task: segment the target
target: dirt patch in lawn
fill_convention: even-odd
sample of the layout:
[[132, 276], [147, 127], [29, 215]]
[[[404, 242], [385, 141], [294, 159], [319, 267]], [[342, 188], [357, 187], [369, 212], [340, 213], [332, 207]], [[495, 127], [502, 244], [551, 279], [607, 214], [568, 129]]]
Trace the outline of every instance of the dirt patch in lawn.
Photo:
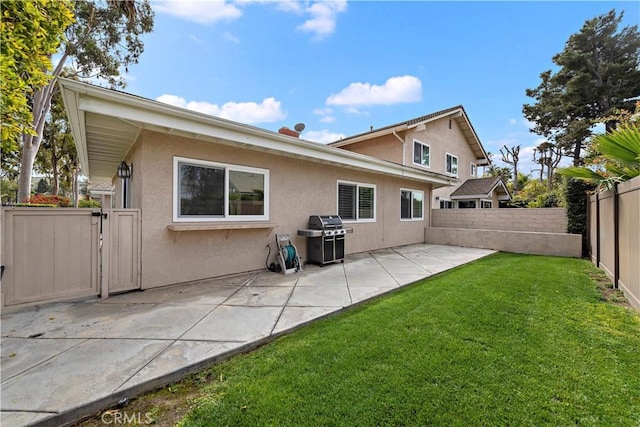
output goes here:
[[107, 425], [140, 425], [175, 426], [194, 406], [194, 402], [204, 395], [205, 386], [213, 382], [223, 382], [223, 378], [217, 378], [211, 370], [206, 369], [201, 372], [191, 375], [184, 379], [138, 397], [118, 407], [111, 408], [75, 424], [74, 427], [103, 427]]
[[588, 272], [589, 279], [593, 280], [601, 294], [601, 300], [611, 303], [618, 306], [630, 308], [631, 306], [627, 299], [622, 291], [618, 289], [614, 289], [611, 281], [603, 270], [592, 270]]

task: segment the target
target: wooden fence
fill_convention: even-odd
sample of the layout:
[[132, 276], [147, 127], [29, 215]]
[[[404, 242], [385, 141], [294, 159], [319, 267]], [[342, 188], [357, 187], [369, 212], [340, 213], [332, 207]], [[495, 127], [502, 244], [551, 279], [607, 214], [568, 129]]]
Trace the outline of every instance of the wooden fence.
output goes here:
[[592, 261], [607, 274], [615, 287], [622, 290], [632, 306], [640, 311], [640, 176], [626, 182], [618, 184], [614, 189], [600, 192], [590, 197], [589, 204], [589, 242]]

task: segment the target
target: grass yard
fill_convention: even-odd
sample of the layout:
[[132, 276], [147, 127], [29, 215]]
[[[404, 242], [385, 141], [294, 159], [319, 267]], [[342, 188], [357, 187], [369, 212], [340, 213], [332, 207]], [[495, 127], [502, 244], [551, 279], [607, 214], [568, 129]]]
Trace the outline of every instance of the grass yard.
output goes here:
[[317, 322], [249, 354], [239, 356], [139, 400], [156, 414], [157, 424], [164, 425], [163, 413], [154, 398], [173, 395], [186, 415], [181, 421], [184, 426], [240, 425], [252, 426], [323, 425], [369, 426], [374, 425], [595, 425], [640, 426], [640, 315], [630, 309], [605, 300], [597, 283], [603, 275], [586, 260], [510, 254], [498, 254], [405, 288], [393, 294]]

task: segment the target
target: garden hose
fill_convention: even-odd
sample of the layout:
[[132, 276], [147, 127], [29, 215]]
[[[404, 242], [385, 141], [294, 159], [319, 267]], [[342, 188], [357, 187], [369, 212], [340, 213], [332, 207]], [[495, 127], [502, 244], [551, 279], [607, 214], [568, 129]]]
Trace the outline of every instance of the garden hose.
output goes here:
[[288, 245], [283, 247], [283, 256], [284, 254], [286, 269], [291, 268], [294, 266], [294, 262], [296, 255], [295, 247], [292, 245]]

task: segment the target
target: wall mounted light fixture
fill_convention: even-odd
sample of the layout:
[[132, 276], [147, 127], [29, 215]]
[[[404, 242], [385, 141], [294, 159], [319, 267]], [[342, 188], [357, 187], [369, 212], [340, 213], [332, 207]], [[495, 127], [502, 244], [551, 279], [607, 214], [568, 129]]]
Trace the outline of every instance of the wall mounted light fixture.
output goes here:
[[117, 170], [117, 174], [119, 178], [130, 178], [131, 176], [132, 171], [130, 166], [124, 161], [122, 161], [118, 167]]

